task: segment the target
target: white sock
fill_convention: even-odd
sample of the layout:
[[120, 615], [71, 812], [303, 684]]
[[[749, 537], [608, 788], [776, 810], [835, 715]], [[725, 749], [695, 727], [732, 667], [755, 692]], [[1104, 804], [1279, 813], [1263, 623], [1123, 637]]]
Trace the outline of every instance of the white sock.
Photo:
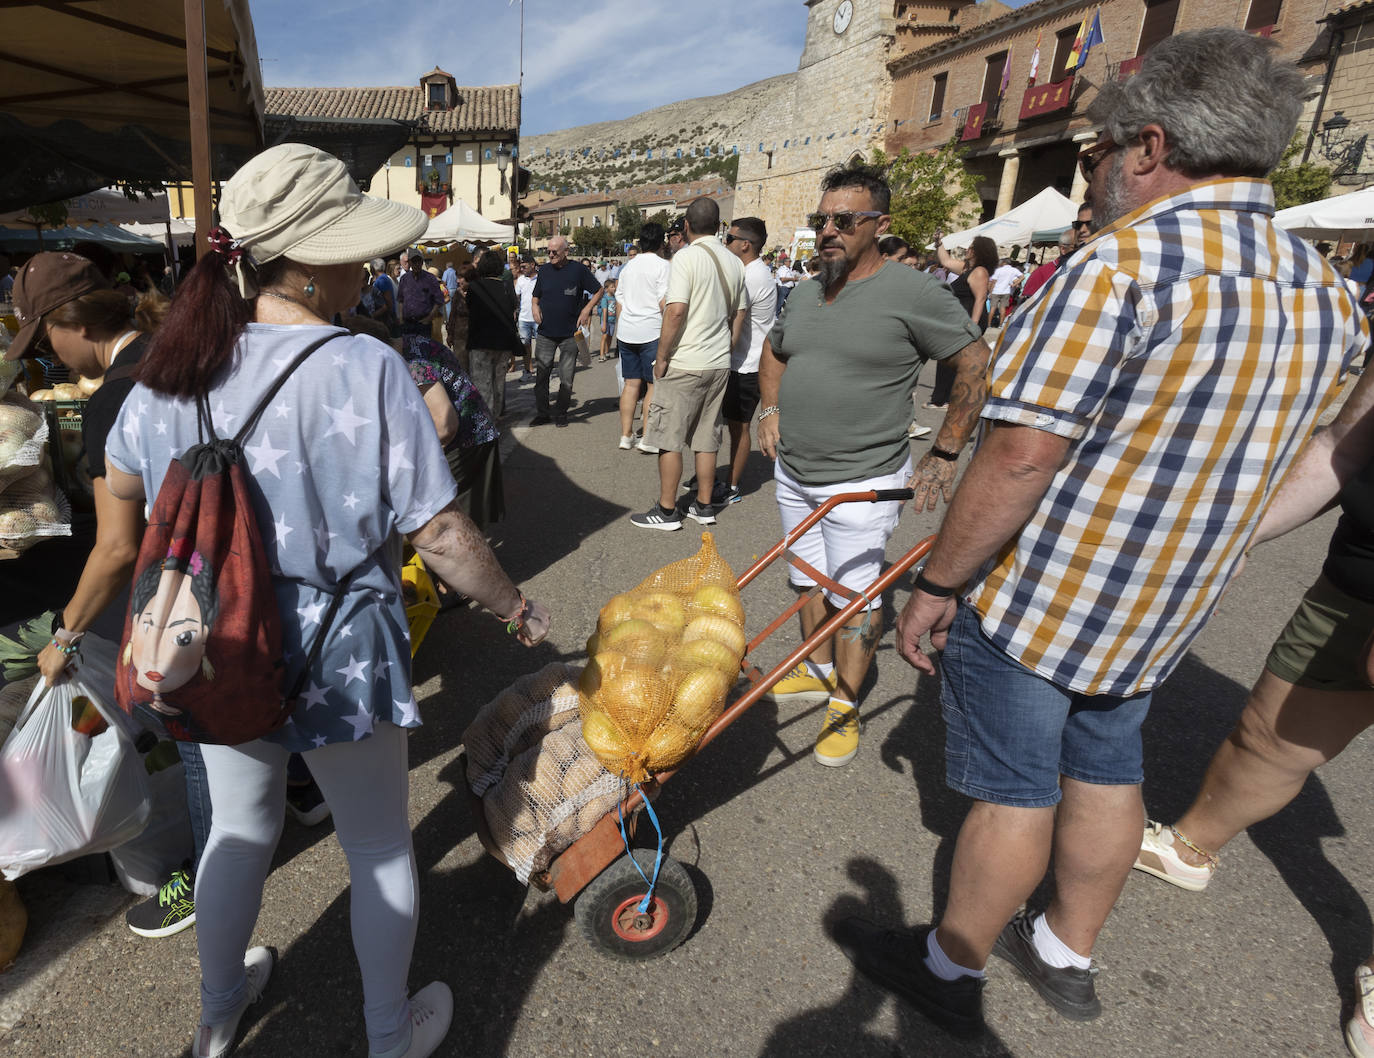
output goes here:
[[856, 703], [845, 700], [836, 696], [832, 696], [829, 703], [831, 707], [839, 706], [851, 708], [856, 708]]
[[1055, 968], [1073, 967], [1084, 971], [1091, 967], [1091, 958], [1079, 954], [1067, 946], [1054, 934], [1047, 921], [1046, 916], [1042, 913], [1034, 920], [1033, 933], [1033, 945], [1038, 956], [1048, 965]]
[[808, 660], [807, 664], [817, 678], [829, 680], [834, 668], [834, 663], [820, 663]]
[[938, 943], [936, 930], [932, 929], [928, 934], [927, 945], [927, 955], [924, 960], [925, 965], [936, 977], [946, 981], [954, 981], [962, 977], [984, 978], [985, 974], [983, 970], [970, 969], [954, 963], [945, 953]]

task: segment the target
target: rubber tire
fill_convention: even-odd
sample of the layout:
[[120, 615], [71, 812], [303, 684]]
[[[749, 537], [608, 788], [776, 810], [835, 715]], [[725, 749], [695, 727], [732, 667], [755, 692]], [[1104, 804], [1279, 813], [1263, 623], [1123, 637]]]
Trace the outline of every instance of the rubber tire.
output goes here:
[[[644, 940], [629, 939], [615, 930], [613, 922], [615, 911], [627, 901], [644, 896], [647, 886], [627, 856], [620, 857], [592, 881], [577, 898], [574, 909], [576, 920], [588, 942], [599, 951], [619, 961], [642, 961], [660, 957], [680, 944], [694, 927], [697, 913], [697, 897], [692, 881], [685, 870], [676, 860], [664, 855], [654, 892], [668, 912], [668, 921], [661, 931]], [[655, 852], [645, 849], [635, 849], [633, 855], [646, 877], [653, 878]]]

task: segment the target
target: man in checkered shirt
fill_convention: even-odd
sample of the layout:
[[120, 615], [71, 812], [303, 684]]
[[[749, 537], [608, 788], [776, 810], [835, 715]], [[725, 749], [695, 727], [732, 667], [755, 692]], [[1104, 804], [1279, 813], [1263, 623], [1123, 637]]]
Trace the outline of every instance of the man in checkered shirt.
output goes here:
[[[953, 1032], [981, 1032], [983, 968], [991, 952], [1007, 960], [1064, 1016], [1085, 1021], [1100, 1014], [1089, 955], [1139, 850], [1143, 813], [1140, 727], [1154, 689], [1177, 665], [1213, 609], [1283, 475], [1368, 341], [1368, 327], [1340, 278], [1312, 248], [1273, 225], [1274, 197], [1264, 175], [1277, 164], [1301, 113], [1302, 78], [1265, 40], [1230, 28], [1178, 34], [1154, 47], [1134, 78], [1104, 84], [1090, 112], [1102, 132], [1080, 158], [1098, 231], [1010, 321], [991, 367], [984, 434], [898, 624], [899, 652], [921, 672], [935, 674], [920, 644], [927, 633], [941, 655], [948, 785], [975, 799], [955, 849], [948, 905], [939, 926], [898, 932], [855, 918], [836, 924], [834, 937], [858, 967]], [[1016, 913], [1041, 882], [1053, 851], [1056, 892], [1045, 914]]]

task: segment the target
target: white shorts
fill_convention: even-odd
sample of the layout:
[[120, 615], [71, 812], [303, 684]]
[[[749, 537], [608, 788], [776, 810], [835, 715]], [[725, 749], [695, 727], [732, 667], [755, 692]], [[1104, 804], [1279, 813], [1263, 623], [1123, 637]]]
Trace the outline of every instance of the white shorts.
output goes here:
[[[881, 573], [886, 546], [897, 525], [903, 504], [895, 500], [875, 503], [856, 502], [839, 505], [808, 533], [790, 543], [791, 550], [809, 565], [850, 590], [860, 592], [869, 588]], [[790, 476], [779, 459], [774, 468], [777, 500], [784, 532], [789, 537], [804, 519], [831, 497], [843, 493], [905, 488], [912, 473], [910, 461], [897, 473], [856, 481], [813, 487], [801, 485]], [[817, 582], [789, 564], [789, 580], [792, 585], [807, 589]], [[826, 599], [839, 609], [851, 601], [826, 590]], [[864, 609], [880, 608], [881, 600], [874, 597]]]

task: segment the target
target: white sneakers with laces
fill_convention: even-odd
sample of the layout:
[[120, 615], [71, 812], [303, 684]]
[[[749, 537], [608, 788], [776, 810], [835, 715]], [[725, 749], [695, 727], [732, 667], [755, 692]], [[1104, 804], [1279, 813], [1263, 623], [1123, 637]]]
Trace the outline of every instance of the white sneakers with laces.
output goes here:
[[269, 948], [260, 946], [251, 949], [245, 954], [244, 965], [247, 982], [245, 998], [231, 1018], [217, 1024], [202, 1023], [198, 1026], [191, 1050], [192, 1058], [224, 1058], [232, 1052], [240, 1020], [247, 1007], [260, 998], [270, 978], [275, 962], [275, 953]]
[[381, 1052], [369, 1050], [369, 1058], [426, 1058], [433, 1053], [445, 1037], [451, 1025], [453, 1009], [453, 998], [450, 988], [442, 982], [436, 980], [418, 991], [410, 998], [411, 1038], [407, 1044]]
[[1199, 892], [1206, 888], [1214, 872], [1213, 866], [1196, 867], [1181, 860], [1175, 845], [1175, 835], [1168, 825], [1148, 820], [1142, 838], [1141, 848], [1133, 867], [1189, 891]]

